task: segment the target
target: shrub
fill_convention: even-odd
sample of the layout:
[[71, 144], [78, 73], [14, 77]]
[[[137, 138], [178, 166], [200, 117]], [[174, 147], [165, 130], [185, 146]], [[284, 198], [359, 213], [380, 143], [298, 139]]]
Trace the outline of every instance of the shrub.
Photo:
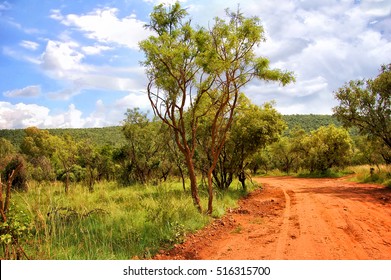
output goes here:
[[20, 191], [27, 191], [28, 187], [27, 186], [27, 179], [26, 162], [22, 156], [16, 154], [6, 166], [4, 169], [2, 176], [5, 180], [3, 181], [8, 181], [9, 178], [14, 170], [16, 170], [19, 165], [21, 165], [21, 167], [16, 175], [13, 180], [12, 185], [12, 189]]

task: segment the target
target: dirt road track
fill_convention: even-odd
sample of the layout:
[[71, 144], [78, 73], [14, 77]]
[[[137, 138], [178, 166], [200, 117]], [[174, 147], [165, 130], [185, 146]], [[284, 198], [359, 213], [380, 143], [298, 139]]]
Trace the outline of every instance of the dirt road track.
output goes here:
[[340, 179], [306, 179], [287, 177], [267, 177], [254, 179], [264, 187], [252, 193], [240, 202], [240, 206], [206, 228], [188, 237], [185, 243], [178, 245], [172, 250], [168, 252], [160, 252], [155, 259], [266, 259], [270, 260], [279, 259], [313, 259], [317, 260], [326, 259], [336, 260], [341, 259], [391, 259], [391, 190], [377, 185], [359, 184]]

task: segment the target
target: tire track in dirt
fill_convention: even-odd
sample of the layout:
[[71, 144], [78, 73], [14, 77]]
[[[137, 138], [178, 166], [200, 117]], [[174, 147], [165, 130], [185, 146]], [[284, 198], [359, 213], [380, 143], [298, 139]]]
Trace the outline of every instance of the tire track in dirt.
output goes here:
[[187, 237], [186, 242], [175, 246], [172, 250], [160, 252], [154, 259], [294, 259], [391, 259], [391, 190], [378, 185], [360, 184], [348, 182], [343, 179], [304, 179], [288, 177], [264, 177], [254, 179], [263, 185], [263, 189], [255, 191], [239, 202], [239, 207], [228, 212], [223, 218], [215, 220], [211, 225]]

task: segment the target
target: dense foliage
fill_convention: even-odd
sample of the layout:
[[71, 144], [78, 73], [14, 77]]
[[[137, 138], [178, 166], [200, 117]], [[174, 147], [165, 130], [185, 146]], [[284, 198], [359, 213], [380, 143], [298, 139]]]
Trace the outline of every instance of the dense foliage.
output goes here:
[[341, 103], [334, 109], [335, 116], [347, 127], [357, 127], [362, 135], [367, 135], [372, 144], [376, 144], [384, 159], [387, 163], [391, 163], [391, 64], [382, 66], [380, 74], [374, 79], [351, 81], [343, 87], [340, 88], [335, 94], [336, 99]]

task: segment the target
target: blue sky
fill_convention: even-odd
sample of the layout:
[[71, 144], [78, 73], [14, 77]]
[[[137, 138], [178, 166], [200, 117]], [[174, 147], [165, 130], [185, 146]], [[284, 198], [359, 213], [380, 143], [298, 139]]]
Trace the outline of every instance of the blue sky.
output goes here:
[[[138, 50], [138, 42], [150, 35], [143, 27], [149, 20], [148, 16], [156, 3], [173, 1], [139, 0], [106, 1], [94, 0], [0, 0], [0, 128], [24, 128], [32, 125], [41, 128], [66, 127], [100, 127], [120, 124], [128, 108], [138, 107], [145, 111], [151, 110], [145, 91], [147, 81], [140, 63], [144, 55]], [[253, 102], [260, 105], [268, 101], [274, 100], [279, 111], [284, 114], [331, 114], [336, 102], [333, 97], [333, 92], [350, 80], [375, 77], [379, 72], [380, 65], [391, 63], [391, 1], [371, 0], [297, 0], [293, 1], [249, 0], [212, 0], [204, 1], [182, 0], [182, 6], [186, 7], [194, 23], [205, 26], [213, 22], [215, 16], [223, 17], [225, 7], [236, 9], [238, 3], [246, 16], [259, 16], [266, 31], [267, 41], [256, 50], [258, 54], [270, 58], [271, 66], [294, 71], [297, 79], [296, 83], [283, 88], [277, 84], [254, 81], [243, 90]]]

